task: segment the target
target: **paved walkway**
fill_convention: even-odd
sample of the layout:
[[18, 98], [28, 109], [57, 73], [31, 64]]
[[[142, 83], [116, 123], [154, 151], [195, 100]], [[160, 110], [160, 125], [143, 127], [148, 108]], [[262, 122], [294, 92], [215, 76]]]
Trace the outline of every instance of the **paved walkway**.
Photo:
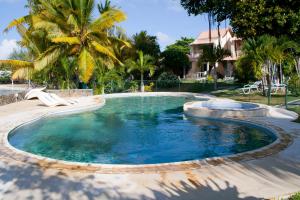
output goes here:
[[[162, 200], [167, 199], [199, 200], [200, 199], [257, 199], [277, 197], [295, 192], [300, 191], [300, 125], [289, 121], [282, 116], [273, 114], [275, 115], [264, 118], [254, 119], [265, 123], [271, 123], [283, 129], [294, 138], [293, 143], [289, 147], [277, 154], [263, 158], [254, 160], [228, 163], [215, 166], [207, 166], [199, 169], [191, 170], [174, 171], [143, 173], [109, 174], [101, 174], [101, 172], [93, 172], [50, 168], [46, 166], [41, 167], [33, 164], [29, 161], [21, 161], [15, 160], [5, 154], [5, 148], [2, 143], [0, 150], [0, 199], [93, 199], [130, 200], [141, 199], [145, 200], [156, 199]], [[55, 108], [47, 108], [42, 106], [36, 101], [25, 101], [0, 107], [0, 136], [7, 132], [9, 128], [31, 117], [38, 116], [51, 112], [67, 109], [74, 109], [65, 107]], [[85, 107], [89, 105], [98, 105], [102, 102], [92, 97], [81, 99], [78, 107]]]

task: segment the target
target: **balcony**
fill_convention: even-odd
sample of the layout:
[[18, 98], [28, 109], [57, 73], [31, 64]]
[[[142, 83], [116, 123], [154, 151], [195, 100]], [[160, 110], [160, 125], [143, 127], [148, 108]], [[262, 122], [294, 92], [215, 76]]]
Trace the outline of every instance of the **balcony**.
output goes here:
[[192, 61], [197, 61], [198, 59], [202, 54], [202, 52], [198, 52], [194, 53], [196, 52], [191, 52], [188, 56], [191, 62]]

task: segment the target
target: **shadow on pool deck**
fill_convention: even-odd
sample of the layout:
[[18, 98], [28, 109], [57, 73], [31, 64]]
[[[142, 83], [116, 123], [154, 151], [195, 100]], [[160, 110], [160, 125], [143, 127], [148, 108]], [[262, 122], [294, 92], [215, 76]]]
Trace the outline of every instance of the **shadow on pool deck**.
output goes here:
[[[246, 200], [259, 199], [254, 197], [250, 197], [240, 198], [240, 194], [236, 186], [232, 185], [227, 181], [223, 181], [223, 186], [218, 185], [213, 179], [209, 178], [200, 183], [196, 178], [186, 178], [184, 182], [183, 180], [173, 182], [169, 180], [156, 181], [156, 186], [161, 189], [159, 190], [152, 189], [146, 185], [143, 189], [147, 194], [137, 190], [126, 193], [126, 189], [123, 188], [123, 190], [119, 187], [101, 180], [101, 175], [97, 174], [98, 178], [93, 175], [80, 175], [84, 178], [77, 178], [72, 175], [68, 175], [63, 172], [53, 171], [49, 174], [46, 175], [44, 170], [34, 166], [6, 165], [4, 168], [3, 163], [0, 166], [0, 197], [4, 199], [83, 199], [90, 199], [131, 200], [140, 199], [144, 200], [157, 199], [161, 200], [170, 199], [196, 200], [203, 199], [244, 199]], [[271, 170], [273, 174], [277, 169], [267, 169], [265, 170]], [[130, 185], [130, 179], [125, 187]], [[132, 194], [132, 192], [136, 192], [136, 194]], [[280, 171], [285, 169], [278, 169]], [[250, 169], [255, 171], [254, 168]]]

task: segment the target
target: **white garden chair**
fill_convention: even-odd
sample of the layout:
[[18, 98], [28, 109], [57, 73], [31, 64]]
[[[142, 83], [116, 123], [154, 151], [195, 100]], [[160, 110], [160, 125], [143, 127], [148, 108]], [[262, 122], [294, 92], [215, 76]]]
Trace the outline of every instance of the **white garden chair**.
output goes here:
[[245, 86], [242, 88], [241, 89], [244, 94], [249, 94], [254, 91], [258, 91], [260, 90], [260, 86], [262, 83], [262, 81], [257, 81], [252, 84], [243, 85]]

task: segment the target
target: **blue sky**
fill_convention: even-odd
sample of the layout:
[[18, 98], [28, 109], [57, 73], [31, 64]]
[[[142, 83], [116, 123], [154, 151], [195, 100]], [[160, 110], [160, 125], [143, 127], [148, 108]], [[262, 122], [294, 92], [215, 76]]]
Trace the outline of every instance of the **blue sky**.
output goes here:
[[[149, 34], [158, 36], [157, 37], [162, 50], [167, 45], [172, 43], [182, 36], [191, 37], [195, 38], [200, 32], [208, 29], [207, 20], [205, 16], [188, 16], [185, 10], [180, 6], [180, 0], [111, 0], [113, 5], [116, 5], [124, 11], [128, 17], [127, 21], [120, 24], [130, 36], [142, 30], [146, 30]], [[1, 15], [0, 20], [0, 59], [7, 58], [12, 49], [17, 47], [16, 42], [19, 38], [17, 33], [14, 29], [8, 33], [3, 33], [3, 30], [9, 22], [16, 18], [26, 15], [27, 11], [24, 7], [27, 0], [0, 0], [1, 5], [0, 10]]]

